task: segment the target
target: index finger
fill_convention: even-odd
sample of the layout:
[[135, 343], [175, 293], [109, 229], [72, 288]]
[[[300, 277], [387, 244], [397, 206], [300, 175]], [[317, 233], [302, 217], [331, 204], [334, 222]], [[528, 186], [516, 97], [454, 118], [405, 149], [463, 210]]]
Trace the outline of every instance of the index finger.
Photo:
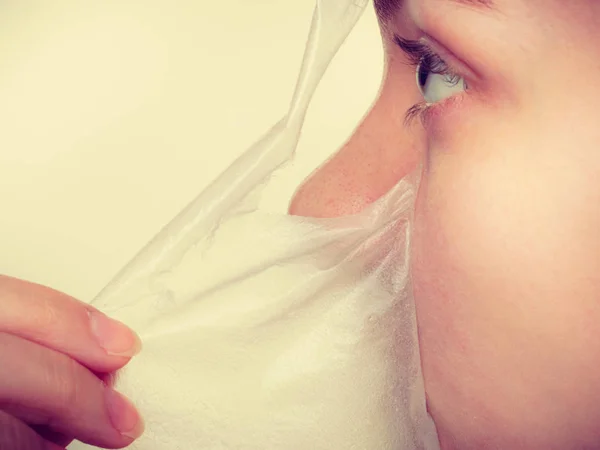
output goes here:
[[121, 368], [141, 349], [141, 342], [135, 333], [123, 324], [108, 317], [96, 309], [67, 295], [46, 287], [0, 275], [0, 332], [8, 333], [37, 343], [67, 355], [93, 371], [103, 373], [111, 372]]

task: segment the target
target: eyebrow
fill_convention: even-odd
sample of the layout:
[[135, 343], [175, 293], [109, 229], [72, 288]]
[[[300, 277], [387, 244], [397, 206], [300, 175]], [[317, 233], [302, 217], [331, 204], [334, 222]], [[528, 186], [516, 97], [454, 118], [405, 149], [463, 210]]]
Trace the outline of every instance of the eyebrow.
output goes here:
[[[378, 17], [382, 22], [388, 22], [397, 12], [401, 10], [405, 0], [374, 0], [375, 9]], [[488, 9], [494, 7], [494, 0], [446, 0], [449, 2], [464, 6], [483, 8]]]

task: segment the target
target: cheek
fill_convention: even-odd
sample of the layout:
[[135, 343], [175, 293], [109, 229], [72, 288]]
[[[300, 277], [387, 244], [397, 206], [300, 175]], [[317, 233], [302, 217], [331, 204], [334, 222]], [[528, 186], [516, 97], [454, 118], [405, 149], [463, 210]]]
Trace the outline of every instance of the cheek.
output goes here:
[[[536, 431], [541, 435], [552, 435], [542, 424], [569, 420], [583, 413], [580, 405], [590, 405], [586, 413], [600, 419], [600, 388], [594, 374], [600, 361], [599, 333], [596, 325], [600, 319], [600, 199], [597, 174], [598, 160], [584, 164], [572, 151], [540, 143], [536, 152], [513, 145], [523, 139], [515, 141], [494, 139], [494, 148], [485, 152], [431, 153], [417, 202], [413, 254], [413, 272], [424, 372], [430, 407], [440, 429], [460, 429], [462, 434], [480, 433], [482, 438], [501, 427], [535, 440]], [[565, 405], [574, 406], [569, 418], [564, 418]]]

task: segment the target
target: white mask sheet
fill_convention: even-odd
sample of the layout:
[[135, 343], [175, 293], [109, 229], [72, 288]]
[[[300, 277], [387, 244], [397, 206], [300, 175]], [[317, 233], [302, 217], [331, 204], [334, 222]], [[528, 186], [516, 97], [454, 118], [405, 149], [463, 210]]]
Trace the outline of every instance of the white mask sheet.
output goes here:
[[[274, 171], [293, 157], [309, 102], [326, 68], [366, 7], [367, 0], [318, 0], [298, 86], [288, 115], [246, 152], [166, 228], [108, 285], [92, 304], [135, 329], [143, 339], [144, 349], [117, 377], [116, 388], [134, 401], [146, 421], [146, 434], [129, 447], [142, 450], [200, 449], [205, 450], [334, 450], [353, 449], [378, 450], [439, 449], [435, 429], [426, 411], [408, 260], [410, 229], [417, 184], [416, 175], [403, 180], [388, 194], [358, 215], [334, 219], [311, 219], [266, 213], [258, 208], [261, 191]], [[75, 442], [70, 449], [91, 448]]]

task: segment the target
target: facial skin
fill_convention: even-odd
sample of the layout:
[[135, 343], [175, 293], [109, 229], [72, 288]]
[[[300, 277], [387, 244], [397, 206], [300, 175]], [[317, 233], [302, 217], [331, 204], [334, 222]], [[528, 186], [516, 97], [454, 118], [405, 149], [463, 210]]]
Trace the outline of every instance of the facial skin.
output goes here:
[[[600, 109], [600, 2], [593, 0], [495, 0], [494, 7], [466, 6], [450, 0], [409, 0], [381, 24], [387, 56], [387, 69], [379, 100], [348, 143], [301, 187], [290, 206], [291, 214], [324, 217], [354, 213], [381, 196], [409, 171], [422, 166], [422, 180], [416, 205], [412, 267], [423, 369], [428, 403], [444, 449], [600, 449]], [[434, 38], [435, 49], [467, 83], [467, 90], [435, 105], [424, 124], [404, 125], [404, 113], [422, 98], [415, 82], [415, 70], [394, 40], [394, 33], [405, 39]]]

